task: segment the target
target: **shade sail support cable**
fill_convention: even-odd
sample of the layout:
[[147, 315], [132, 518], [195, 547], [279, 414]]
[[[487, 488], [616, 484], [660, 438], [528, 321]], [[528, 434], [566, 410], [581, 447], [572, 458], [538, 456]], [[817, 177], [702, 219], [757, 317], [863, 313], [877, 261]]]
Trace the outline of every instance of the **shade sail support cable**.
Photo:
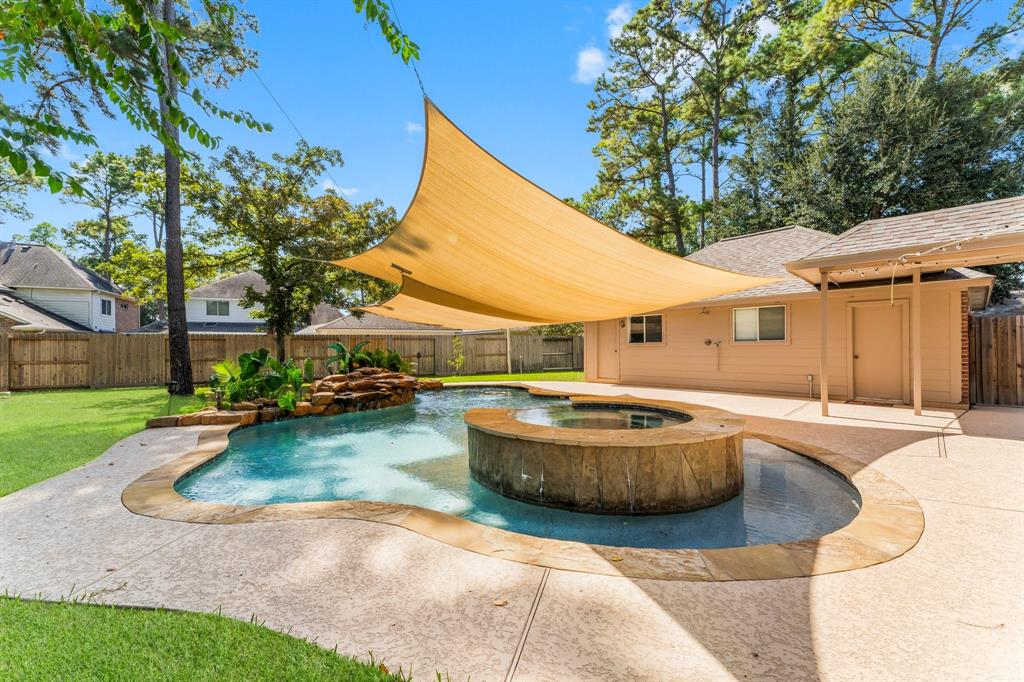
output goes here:
[[[421, 93], [424, 98], [428, 97], [421, 77], [416, 64], [416, 58], [412, 58], [409, 62], [414, 72]], [[396, 24], [403, 35], [406, 35], [401, 23], [397, 7], [397, 0], [391, 0], [391, 6], [395, 15]]]

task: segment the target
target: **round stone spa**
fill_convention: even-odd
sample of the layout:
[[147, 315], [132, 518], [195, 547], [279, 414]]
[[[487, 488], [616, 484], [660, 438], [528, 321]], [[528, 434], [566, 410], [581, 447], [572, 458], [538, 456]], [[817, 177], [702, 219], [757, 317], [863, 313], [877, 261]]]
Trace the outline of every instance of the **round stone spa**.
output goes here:
[[571, 404], [552, 408], [519, 409], [481, 408], [468, 411], [464, 417], [469, 430], [469, 465], [472, 476], [479, 483], [505, 496], [537, 504], [584, 512], [610, 514], [655, 514], [690, 511], [719, 504], [739, 494], [743, 487], [743, 419], [733, 414], [704, 406], [621, 397], [610, 398], [574, 397]]
[[468, 465], [468, 436], [463, 414], [476, 407], [528, 408], [547, 405], [566, 406], [566, 400], [533, 397], [523, 390], [500, 388], [465, 388], [421, 393], [408, 405], [367, 412], [282, 421], [232, 431], [226, 451], [179, 481], [174, 488], [185, 497], [212, 502], [246, 505], [338, 500], [362, 500], [409, 504], [458, 516], [478, 523], [528, 535], [621, 547], [680, 548], [717, 548], [776, 543], [815, 538], [844, 527], [858, 514], [861, 502], [857, 490], [836, 473], [810, 459], [761, 441], [746, 439], [744, 446], [744, 487], [740, 494], [721, 504], [694, 512], [639, 516], [580, 513], [518, 501], [492, 491], [471, 478]]

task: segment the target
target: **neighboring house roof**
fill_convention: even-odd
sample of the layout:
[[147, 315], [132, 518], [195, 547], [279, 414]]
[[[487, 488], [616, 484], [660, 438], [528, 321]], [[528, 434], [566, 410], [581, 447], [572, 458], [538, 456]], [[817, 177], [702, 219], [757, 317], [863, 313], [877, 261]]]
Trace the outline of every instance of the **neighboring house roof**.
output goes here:
[[340, 317], [324, 324], [309, 326], [299, 332], [301, 334], [306, 334], [329, 331], [371, 331], [375, 332], [398, 331], [450, 332], [457, 331], [438, 326], [405, 321], [385, 317], [371, 313], [363, 313], [361, 317], [350, 314]]
[[91, 332], [87, 327], [44, 309], [20, 298], [10, 289], [0, 286], [0, 317], [4, 317], [15, 321], [18, 326], [25, 325], [28, 331], [68, 332]]
[[[221, 322], [201, 322], [187, 321], [187, 328], [190, 333], [226, 333], [249, 334], [261, 334], [266, 333], [266, 324], [261, 321], [239, 323]], [[155, 321], [136, 329], [124, 332], [130, 334], [158, 334], [167, 332], [167, 323], [163, 321]]]
[[48, 246], [35, 244], [15, 242], [0, 242], [0, 283], [13, 288], [24, 287], [97, 290], [121, 296], [124, 292], [118, 287], [108, 282], [97, 273]]
[[923, 244], [944, 243], [975, 236], [1015, 231], [1024, 231], [1024, 196], [1022, 196], [887, 218], [864, 221], [829, 243], [803, 255], [794, 255], [790, 260], [815, 259], [902, 248], [913, 249]]
[[259, 273], [249, 270], [193, 289], [188, 292], [189, 298], [200, 299], [241, 299], [248, 286], [259, 293], [265, 292], [267, 287], [264, 279]]
[[1009, 297], [1001, 302], [983, 309], [973, 314], [980, 316], [1015, 316], [1024, 315], [1024, 290], [1017, 290], [1010, 293]]
[[784, 264], [837, 240], [835, 235], [795, 225], [726, 238], [712, 244], [686, 257], [702, 264], [752, 274], [783, 278], [777, 282], [696, 302], [728, 300], [747, 298], [780, 296], [817, 291], [816, 287], [788, 272]]

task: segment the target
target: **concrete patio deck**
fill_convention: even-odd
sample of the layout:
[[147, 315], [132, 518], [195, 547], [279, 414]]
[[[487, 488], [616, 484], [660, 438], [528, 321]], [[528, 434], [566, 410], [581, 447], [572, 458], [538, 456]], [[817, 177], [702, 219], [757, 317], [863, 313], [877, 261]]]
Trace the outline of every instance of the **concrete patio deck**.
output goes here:
[[819, 445], [877, 468], [913, 493], [925, 513], [925, 532], [915, 548], [893, 561], [849, 572], [781, 580], [714, 582], [659, 581], [561, 571], [491, 558], [446, 545], [402, 528], [367, 521], [328, 519], [221, 525], [182, 523], [134, 515], [121, 505], [121, 491], [140, 475], [194, 447], [204, 427], [152, 430], [127, 438], [85, 466], [0, 499], [0, 590], [26, 597], [86, 597], [98, 602], [222, 612], [247, 620], [254, 613], [268, 625], [357, 656], [373, 653], [428, 680], [436, 669], [476, 680], [726, 680], [731, 679], [828, 680], [1018, 680], [1024, 671], [1024, 410], [985, 407], [964, 413], [928, 409], [918, 418], [909, 409], [833, 404], [833, 417], [821, 418], [815, 401], [697, 391], [530, 381], [532, 386], [602, 395], [618, 394], [705, 404], [747, 415], [749, 429]]

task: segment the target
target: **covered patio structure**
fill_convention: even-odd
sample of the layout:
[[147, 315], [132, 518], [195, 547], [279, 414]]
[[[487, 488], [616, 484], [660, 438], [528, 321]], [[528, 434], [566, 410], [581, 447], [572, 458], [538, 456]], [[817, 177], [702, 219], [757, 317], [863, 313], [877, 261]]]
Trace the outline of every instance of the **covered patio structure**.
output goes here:
[[[910, 282], [910, 367], [913, 409], [916, 415], [922, 415], [923, 351], [921, 278], [923, 274], [938, 273], [955, 268], [1024, 261], [1024, 197], [1007, 199], [891, 218], [866, 221], [845, 233], [839, 239], [786, 266], [790, 272], [818, 287], [820, 292], [820, 337], [819, 346], [821, 414], [829, 416], [829, 292], [847, 285], [860, 284], [867, 280], [889, 280], [891, 292], [895, 285]], [[974, 307], [983, 307], [987, 301], [971, 301]]]

